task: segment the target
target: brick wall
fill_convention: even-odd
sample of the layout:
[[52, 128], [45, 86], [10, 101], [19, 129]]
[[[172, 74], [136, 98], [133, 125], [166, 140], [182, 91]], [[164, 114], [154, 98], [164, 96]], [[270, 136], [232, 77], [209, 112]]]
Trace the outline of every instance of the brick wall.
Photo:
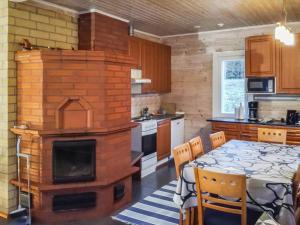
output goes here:
[[112, 18], [98, 13], [87, 13], [85, 14], [81, 14], [79, 18], [79, 50], [98, 50], [102, 51], [104, 50], [127, 54], [128, 50], [128, 23], [118, 20]]
[[[40, 5], [32, 4], [10, 3], [9, 13], [10, 21], [10, 32], [12, 35], [10, 41], [17, 43], [21, 41], [23, 38], [27, 38], [33, 44], [44, 46], [56, 47], [66, 49], [70, 49], [73, 47], [77, 50], [78, 40], [78, 34], [77, 17], [61, 12], [56, 9], [47, 9]], [[16, 45], [13, 47], [18, 48], [18, 46]]]
[[15, 51], [21, 49], [18, 43], [24, 38], [28, 39], [31, 43], [44, 46], [57, 47], [65, 49], [77, 48], [78, 43], [77, 18], [75, 15], [67, 14], [57, 9], [45, 7], [36, 3], [13, 3], [8, 1], [0, 0], [0, 28], [1, 32], [0, 37], [0, 113], [0, 190], [0, 212], [7, 213], [15, 207], [16, 203], [16, 196], [14, 187], [10, 185], [8, 181], [15, 176], [16, 169], [15, 146], [15, 136], [8, 130], [15, 124], [16, 118], [16, 64], [14, 60]]
[[[256, 28], [243, 29], [232, 31], [209, 32], [192, 35], [166, 38], [162, 41], [172, 47], [172, 93], [163, 95], [162, 102], [171, 103], [176, 103], [176, 111], [185, 111], [185, 137], [187, 140], [197, 135], [203, 135], [203, 140], [208, 140], [208, 132], [210, 132], [209, 123], [205, 121], [212, 116], [212, 76], [213, 52], [244, 50], [245, 37], [256, 35], [271, 34], [274, 32], [274, 27]], [[259, 112], [267, 114], [272, 110], [272, 103], [261, 102], [261, 105], [264, 105], [265, 112]], [[294, 27], [293, 31], [300, 32], [300, 27]], [[276, 107], [281, 105], [276, 103]], [[289, 104], [285, 101], [284, 105]], [[292, 102], [289, 106], [296, 103]]]

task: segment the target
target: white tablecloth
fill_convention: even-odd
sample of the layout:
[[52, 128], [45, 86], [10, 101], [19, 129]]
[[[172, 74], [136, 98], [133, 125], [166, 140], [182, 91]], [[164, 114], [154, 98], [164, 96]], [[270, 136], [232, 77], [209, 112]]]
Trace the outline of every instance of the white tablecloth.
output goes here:
[[211, 170], [227, 173], [238, 173], [245, 174], [247, 178], [247, 185], [248, 207], [252, 207], [261, 210], [270, 212], [277, 221], [282, 225], [295, 225], [292, 194], [292, 178], [300, 163], [300, 146], [295, 146], [244, 141], [235, 140], [231, 140], [219, 148], [212, 151], [200, 157], [196, 160], [184, 166], [180, 177], [178, 181], [176, 193], [173, 201], [184, 209], [197, 205], [195, 181], [193, 167], [199, 167]]

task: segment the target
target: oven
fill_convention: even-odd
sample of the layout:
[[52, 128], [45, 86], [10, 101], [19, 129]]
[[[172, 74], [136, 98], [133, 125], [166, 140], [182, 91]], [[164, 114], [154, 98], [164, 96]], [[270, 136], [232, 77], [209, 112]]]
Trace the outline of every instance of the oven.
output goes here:
[[137, 122], [138, 126], [132, 129], [131, 134], [132, 132], [132, 151], [137, 151], [142, 152], [144, 153], [144, 157], [148, 158], [156, 154], [157, 132], [157, 124], [156, 120], [144, 120], [146, 121]]
[[144, 157], [156, 152], [157, 133], [157, 129], [154, 129], [150, 130], [142, 132], [142, 149], [141, 149], [144, 154]]
[[138, 120], [137, 125], [136, 127], [131, 130], [132, 146], [132, 151], [134, 151], [143, 152], [144, 154], [141, 160], [141, 175], [142, 177], [146, 176], [151, 173], [155, 172], [157, 163], [157, 154], [156, 150], [157, 134], [157, 124], [156, 120], [150, 120], [152, 119], [148, 120]]

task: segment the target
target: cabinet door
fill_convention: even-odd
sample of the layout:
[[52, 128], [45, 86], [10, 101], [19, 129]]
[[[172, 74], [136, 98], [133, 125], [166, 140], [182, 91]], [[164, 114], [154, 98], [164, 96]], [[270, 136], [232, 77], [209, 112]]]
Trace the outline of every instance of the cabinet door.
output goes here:
[[137, 63], [137, 68], [140, 69], [141, 69], [141, 41], [142, 43], [141, 39], [134, 37], [130, 37], [129, 40], [129, 55], [135, 59]]
[[264, 35], [262, 36], [258, 36], [250, 37], [246, 38], [245, 48], [246, 48], [245, 62], [246, 66], [246, 77], [257, 76], [275, 76], [276, 72], [275, 71], [275, 61], [276, 43], [271, 35]]
[[169, 156], [171, 151], [171, 129], [170, 120], [166, 120], [158, 124], [157, 135], [157, 159], [160, 160]]
[[295, 37], [295, 45], [293, 46], [288, 46], [281, 44], [279, 48], [279, 52], [278, 54], [279, 56], [278, 65], [279, 70], [277, 84], [277, 92], [279, 93], [300, 94], [300, 39], [300, 34], [296, 34]]
[[146, 93], [155, 92], [155, 84], [156, 82], [154, 78], [155, 70], [155, 60], [156, 62], [155, 55], [156, 50], [155, 45], [155, 43], [148, 41], [144, 40], [142, 44], [142, 69], [142, 74], [143, 78], [151, 79], [151, 83], [149, 84], [143, 84], [142, 89], [143, 93]]
[[232, 123], [216, 122], [212, 122], [212, 131], [213, 133], [221, 131], [224, 131], [225, 135], [226, 141], [228, 141], [232, 139], [240, 139], [240, 124], [236, 123]]
[[161, 70], [160, 76], [162, 77], [160, 79], [161, 83], [161, 87], [160, 92], [162, 93], [166, 93], [171, 92], [171, 48], [170, 46], [162, 45], [161, 48], [161, 57], [160, 61], [161, 65], [160, 71]]

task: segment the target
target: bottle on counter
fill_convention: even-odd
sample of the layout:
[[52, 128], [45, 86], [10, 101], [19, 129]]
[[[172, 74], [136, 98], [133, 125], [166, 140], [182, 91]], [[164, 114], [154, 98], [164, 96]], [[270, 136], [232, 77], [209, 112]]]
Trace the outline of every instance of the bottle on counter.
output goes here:
[[240, 103], [239, 110], [239, 119], [242, 120], [244, 119], [244, 107], [242, 103]]
[[235, 106], [235, 119], [239, 119], [240, 117], [240, 107], [239, 106]]

